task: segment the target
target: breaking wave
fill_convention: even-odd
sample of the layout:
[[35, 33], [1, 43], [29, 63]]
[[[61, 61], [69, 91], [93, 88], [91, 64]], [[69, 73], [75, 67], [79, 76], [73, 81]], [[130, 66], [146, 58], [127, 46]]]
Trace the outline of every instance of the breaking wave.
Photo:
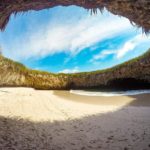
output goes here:
[[96, 91], [92, 91], [78, 90], [70, 90], [70, 93], [77, 94], [77, 95], [92, 96], [102, 96], [106, 97], [119, 96], [124, 96], [133, 95], [146, 94], [150, 93], [150, 90], [134, 90], [124, 91], [110, 92], [106, 92]]

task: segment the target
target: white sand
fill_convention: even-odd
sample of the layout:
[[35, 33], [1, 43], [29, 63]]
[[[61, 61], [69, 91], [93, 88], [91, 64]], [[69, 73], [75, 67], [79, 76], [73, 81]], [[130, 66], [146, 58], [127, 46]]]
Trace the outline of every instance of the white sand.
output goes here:
[[55, 150], [117, 150], [150, 150], [150, 101], [150, 94], [131, 97], [132, 96], [114, 97], [105, 98], [103, 97], [96, 97], [77, 96], [65, 91], [38, 91], [28, 88], [0, 88], [0, 150]]

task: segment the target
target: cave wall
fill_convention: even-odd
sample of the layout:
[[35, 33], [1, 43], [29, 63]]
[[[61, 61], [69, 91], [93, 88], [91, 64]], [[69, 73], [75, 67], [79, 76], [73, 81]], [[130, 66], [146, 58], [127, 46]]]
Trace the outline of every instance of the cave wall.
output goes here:
[[137, 26], [142, 27], [144, 32], [148, 33], [150, 30], [150, 0], [57, 0], [53, 1], [47, 0], [1, 0], [0, 3], [0, 30], [4, 30], [8, 22], [10, 17], [13, 13], [15, 14], [20, 12], [24, 12], [32, 10], [39, 10], [51, 8], [57, 6], [65, 6], [74, 5], [83, 7], [87, 9], [91, 9], [93, 13], [96, 13], [97, 9], [103, 10], [105, 8], [112, 13], [116, 15], [123, 16], [129, 19], [131, 22], [136, 24]]
[[75, 74], [74, 75], [70, 77], [70, 88], [73, 89], [92, 88], [112, 89], [116, 88], [117, 89], [137, 89], [146, 88], [150, 89], [150, 50], [147, 55], [142, 58], [135, 60], [136, 61], [132, 60], [130, 61], [115, 67], [99, 72], [99, 71], [91, 73], [87, 73]]
[[90, 72], [86, 72], [70, 74], [57, 74], [39, 71], [33, 70], [27, 68], [23, 65], [19, 63], [6, 58], [0, 55], [0, 87], [31, 87], [37, 89], [46, 90], [53, 89], [51, 90], [58, 89], [56, 90], [73, 89], [90, 89], [97, 88], [95, 89], [101, 88], [102, 90], [131, 89], [150, 89], [150, 48], [144, 55], [124, 63], [116, 66], [112, 68]]
[[[142, 27], [143, 31], [146, 33], [150, 32], [150, 0], [54, 0], [14, 0], [0, 0], [0, 30], [4, 30], [10, 18], [11, 14], [16, 14], [22, 12], [26, 12], [32, 10], [38, 11], [39, 10], [51, 8], [57, 6], [65, 6], [74, 5], [82, 7], [86, 9], [91, 9], [92, 13], [96, 13], [98, 9], [102, 10], [105, 8], [112, 13], [116, 15], [123, 16], [129, 19], [131, 23], [135, 24], [139, 27]], [[126, 81], [130, 82], [130, 78], [132, 80], [150, 84], [150, 54], [148, 56], [141, 60], [140, 61], [125, 65], [118, 69], [107, 72], [99, 73], [94, 73], [75, 75], [67, 76], [65, 75], [61, 77], [51, 76], [47, 78], [47, 75], [45, 75], [45, 78], [40, 75], [36, 75], [31, 73], [23, 77], [23, 81], [20, 81], [20, 77], [16, 84], [18, 87], [18, 84], [22, 86], [28, 86], [36, 88], [56, 89], [79, 88], [87, 88], [105, 86], [113, 84], [118, 84], [119, 82]], [[12, 75], [12, 81], [16, 80], [16, 75]], [[37, 84], [40, 78], [42, 85]], [[6, 79], [6, 81], [11, 78], [10, 77]], [[9, 82], [5, 82], [7, 86]], [[4, 79], [4, 76], [1, 77]], [[14, 85], [14, 82], [11, 83]], [[55, 78], [55, 82], [53, 82]]]

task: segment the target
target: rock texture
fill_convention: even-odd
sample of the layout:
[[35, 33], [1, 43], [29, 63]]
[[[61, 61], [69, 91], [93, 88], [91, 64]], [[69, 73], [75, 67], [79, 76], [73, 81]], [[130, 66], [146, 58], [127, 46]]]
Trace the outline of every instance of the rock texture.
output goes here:
[[62, 89], [66, 87], [67, 79], [65, 75], [60, 75], [44, 72], [27, 69], [25, 66], [17, 62], [15, 62], [0, 55], [0, 86], [3, 87], [33, 87], [37, 89]]
[[150, 31], [150, 1], [148, 0], [54, 0], [6, 0], [1, 0], [0, 3], [0, 29], [3, 30], [8, 22], [10, 17], [13, 13], [15, 14], [21, 12], [25, 12], [31, 10], [38, 10], [50, 8], [56, 6], [62, 5], [63, 6], [75, 5], [83, 7], [87, 9], [91, 9], [95, 14], [97, 10], [98, 9], [102, 10], [105, 8], [112, 13], [116, 15], [123, 16], [127, 18], [132, 22], [134, 22], [137, 26], [142, 27], [144, 32], [146, 32], [146, 33]]
[[0, 86], [4, 87], [5, 86], [15, 86], [32, 87], [38, 89], [72, 89], [91, 88], [112, 89], [133, 89], [150, 88], [150, 50], [142, 56], [129, 61], [122, 64], [109, 69], [91, 72], [80, 73], [70, 74], [55, 74], [27, 69], [26, 67], [21, 64], [0, 56]]
[[150, 88], [150, 51], [149, 54], [146, 55], [142, 57], [125, 63], [109, 69], [103, 71], [99, 71], [91, 73], [90, 72], [84, 75], [85, 74], [76, 74], [71, 80], [71, 84], [70, 82], [71, 88], [100, 88], [106, 90], [112, 89], [116, 90], [125, 89], [133, 89]]

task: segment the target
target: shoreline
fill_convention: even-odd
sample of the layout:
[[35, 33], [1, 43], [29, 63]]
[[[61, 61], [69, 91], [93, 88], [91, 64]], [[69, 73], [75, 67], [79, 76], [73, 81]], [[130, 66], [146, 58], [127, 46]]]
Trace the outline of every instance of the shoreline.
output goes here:
[[131, 96], [145, 94], [150, 94], [150, 89], [143, 89], [139, 90], [130, 90], [114, 91], [103, 91], [99, 90], [95, 91], [91, 90], [70, 90], [70, 93], [77, 95], [90, 96], [94, 97], [94, 96], [109, 97], [117, 96], [115, 97], [120, 96]]
[[[150, 93], [146, 94], [130, 95], [131, 96], [126, 95], [122, 96], [114, 96], [110, 97], [100, 96], [94, 96], [80, 95], [73, 93], [71, 93], [67, 91], [59, 91], [55, 90], [57, 91], [53, 91], [53, 94], [57, 96], [66, 100], [72, 101], [80, 103], [84, 103], [96, 105], [118, 105], [125, 104], [129, 103], [130, 106], [140, 106], [149, 107], [150, 105]], [[132, 101], [136, 103], [131, 103], [129, 102], [133, 102]]]

